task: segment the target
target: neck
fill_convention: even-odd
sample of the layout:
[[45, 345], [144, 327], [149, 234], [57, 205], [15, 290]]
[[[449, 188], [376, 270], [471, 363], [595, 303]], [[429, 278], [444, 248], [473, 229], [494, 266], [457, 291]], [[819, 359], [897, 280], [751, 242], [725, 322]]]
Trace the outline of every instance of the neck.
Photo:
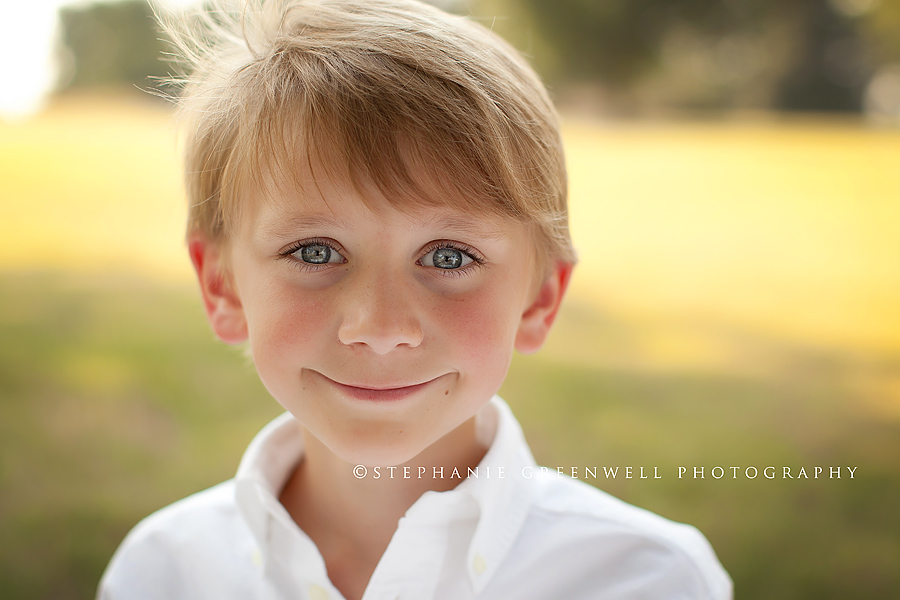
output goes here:
[[287, 482], [280, 499], [295, 521], [317, 545], [325, 560], [330, 579], [348, 599], [361, 597], [375, 566], [387, 547], [400, 519], [418, 498], [427, 491], [447, 491], [460, 483], [461, 479], [449, 476], [455, 467], [462, 478], [480, 462], [490, 445], [496, 426], [496, 416], [492, 407], [486, 405], [479, 413], [443, 437], [407, 463], [379, 469], [381, 477], [375, 478], [375, 467], [369, 467], [366, 476], [359, 478], [352, 465], [338, 457], [307, 431], [303, 431], [305, 451], [303, 460]]

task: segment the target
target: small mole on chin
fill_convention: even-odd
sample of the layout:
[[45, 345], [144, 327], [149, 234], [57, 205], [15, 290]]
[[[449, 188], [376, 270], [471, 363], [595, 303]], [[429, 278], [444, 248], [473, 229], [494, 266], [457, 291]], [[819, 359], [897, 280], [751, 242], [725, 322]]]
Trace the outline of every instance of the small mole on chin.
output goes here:
[[445, 391], [445, 396], [449, 394], [449, 389]]

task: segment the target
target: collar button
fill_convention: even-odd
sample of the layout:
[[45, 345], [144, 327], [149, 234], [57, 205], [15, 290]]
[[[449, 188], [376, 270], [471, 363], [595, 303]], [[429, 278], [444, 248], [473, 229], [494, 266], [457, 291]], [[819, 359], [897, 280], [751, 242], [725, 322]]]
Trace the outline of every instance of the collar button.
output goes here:
[[472, 567], [474, 571], [478, 576], [484, 573], [487, 567], [486, 559], [480, 554], [476, 554], [473, 560]]

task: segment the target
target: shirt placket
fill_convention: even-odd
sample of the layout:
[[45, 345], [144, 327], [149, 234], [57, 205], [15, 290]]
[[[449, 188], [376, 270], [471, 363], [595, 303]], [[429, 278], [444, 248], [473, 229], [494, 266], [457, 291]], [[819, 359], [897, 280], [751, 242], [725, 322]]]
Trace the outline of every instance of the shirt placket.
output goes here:
[[410, 517], [404, 517], [400, 521], [396, 532], [375, 570], [363, 596], [363, 600], [427, 600], [434, 597], [436, 586], [445, 557], [448, 531], [446, 523], [422, 522]]

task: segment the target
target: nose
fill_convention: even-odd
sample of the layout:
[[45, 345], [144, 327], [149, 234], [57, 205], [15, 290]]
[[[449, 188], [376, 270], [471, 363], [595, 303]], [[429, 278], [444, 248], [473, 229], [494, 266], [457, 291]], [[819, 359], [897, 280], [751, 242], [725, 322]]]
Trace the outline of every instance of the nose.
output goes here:
[[365, 346], [378, 354], [386, 354], [397, 348], [407, 347], [416, 348], [423, 342], [423, 330], [411, 291], [403, 282], [403, 274], [391, 273], [373, 269], [367, 273], [361, 273], [356, 281], [348, 282], [344, 292], [343, 313], [337, 336], [341, 343], [348, 346]]

